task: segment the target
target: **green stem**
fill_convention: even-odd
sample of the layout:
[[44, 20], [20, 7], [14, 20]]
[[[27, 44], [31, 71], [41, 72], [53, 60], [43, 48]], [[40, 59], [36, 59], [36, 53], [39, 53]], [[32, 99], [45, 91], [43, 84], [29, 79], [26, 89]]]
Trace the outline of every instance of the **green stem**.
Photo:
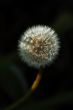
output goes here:
[[28, 100], [32, 93], [32, 90], [30, 90], [32, 89], [28, 90], [26, 94], [20, 99], [16, 102], [6, 108], [2, 109], [5, 110], [15, 110], [13, 109], [22, 103], [22, 102], [26, 102]]
[[[13, 110], [19, 105], [23, 102], [26, 102], [32, 94], [34, 92], [31, 87], [30, 88], [24, 96], [16, 102], [9, 106], [3, 109], [4, 110]], [[39, 69], [39, 74], [43, 75], [42, 74], [42, 68]], [[39, 82], [37, 85], [38, 87]], [[37, 79], [36, 78], [36, 80], [37, 80]], [[33, 81], [33, 83], [34, 83], [34, 82]]]

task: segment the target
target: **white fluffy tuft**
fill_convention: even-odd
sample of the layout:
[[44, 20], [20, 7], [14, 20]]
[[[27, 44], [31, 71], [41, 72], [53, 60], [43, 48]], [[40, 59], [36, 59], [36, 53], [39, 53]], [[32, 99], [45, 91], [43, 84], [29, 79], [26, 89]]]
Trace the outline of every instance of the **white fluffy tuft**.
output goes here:
[[21, 56], [23, 61], [25, 62], [30, 66], [37, 67], [35, 68], [40, 68], [40, 66], [45, 67], [46, 64], [48, 64], [52, 63], [53, 59], [55, 59], [58, 54], [59, 46], [60, 48], [59, 43], [59, 41], [57, 35], [54, 30], [53, 31], [50, 27], [44, 26], [40, 26], [40, 25], [38, 26], [34, 26], [30, 28], [25, 32], [24, 33], [21, 37], [21, 38], [18, 45], [19, 49], [20, 56]]

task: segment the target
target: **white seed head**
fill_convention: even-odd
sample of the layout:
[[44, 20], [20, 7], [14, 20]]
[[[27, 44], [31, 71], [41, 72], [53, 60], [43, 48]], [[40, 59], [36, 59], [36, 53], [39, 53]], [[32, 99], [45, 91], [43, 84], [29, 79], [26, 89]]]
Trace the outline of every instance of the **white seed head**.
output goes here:
[[58, 51], [60, 46], [59, 45], [59, 41], [57, 35], [54, 30], [53, 30], [49, 27], [40, 25], [38, 26], [34, 26], [30, 28], [25, 32], [24, 33], [21, 37], [21, 38], [18, 45], [19, 49], [19, 53], [23, 61], [25, 62], [30, 66], [35, 66], [33, 67], [40, 68], [41, 66], [44, 67], [45, 67], [46, 63], [47, 64], [53, 63], [52, 62], [56, 57], [58, 55]]

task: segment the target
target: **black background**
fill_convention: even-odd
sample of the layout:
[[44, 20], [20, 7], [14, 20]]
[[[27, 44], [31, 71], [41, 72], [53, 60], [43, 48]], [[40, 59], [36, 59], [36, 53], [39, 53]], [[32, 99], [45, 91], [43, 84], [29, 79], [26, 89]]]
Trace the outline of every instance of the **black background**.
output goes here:
[[[54, 28], [57, 33], [60, 40], [60, 46], [61, 46], [58, 57], [57, 58], [53, 64], [48, 67], [48, 66], [43, 70], [43, 74], [42, 79], [37, 89], [33, 94], [31, 98], [32, 101], [28, 103], [26, 109], [35, 109], [41, 110], [39, 109], [54, 110], [68, 110], [72, 110], [73, 108], [73, 0], [57, 0], [39, 1], [19, 0], [21, 1], [7, 0], [3, 0], [1, 1], [0, 2], [0, 107], [2, 108], [7, 106], [15, 101], [17, 101], [20, 97], [24, 95], [25, 91], [29, 89], [35, 78], [38, 71], [34, 68], [33, 67], [29, 67], [26, 63], [22, 62], [18, 54], [18, 41], [23, 32], [29, 27], [40, 24], [46, 25], [51, 27]], [[25, 107], [25, 105], [20, 105], [20, 106], [19, 110], [23, 110]]]

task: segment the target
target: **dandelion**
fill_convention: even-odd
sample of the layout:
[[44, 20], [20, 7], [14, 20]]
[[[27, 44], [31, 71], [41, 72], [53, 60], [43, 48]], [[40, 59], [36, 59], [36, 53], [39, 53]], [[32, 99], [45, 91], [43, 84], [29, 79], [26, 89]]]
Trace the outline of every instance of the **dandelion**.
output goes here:
[[48, 65], [52, 63], [52, 62], [56, 57], [58, 55], [59, 47], [60, 47], [59, 44], [59, 40], [56, 33], [54, 33], [56, 32], [49, 27], [47, 26], [38, 25], [40, 26], [34, 26], [26, 30], [23, 35], [22, 35], [20, 40], [19, 43], [18, 48], [19, 46], [19, 53], [23, 61], [25, 62], [30, 66], [32, 66], [39, 69], [41, 67], [43, 67], [44, 69], [45, 65], [47, 65], [48, 63]]
[[39, 69], [39, 71], [36, 77], [36, 78], [30, 88], [24, 96], [16, 102], [11, 105], [7, 108], [4, 110], [12, 110], [16, 107], [21, 103], [24, 101], [26, 101], [35, 90], [37, 87], [41, 79], [42, 75], [42, 71], [45, 66], [51, 64], [58, 54], [60, 46], [59, 44], [59, 40], [56, 33], [54, 33], [56, 32], [49, 27], [47, 26], [38, 25], [40, 26], [34, 26], [26, 30], [23, 35], [22, 35], [18, 45], [19, 51], [19, 53], [23, 61], [25, 62], [30, 66], [32, 66]]

